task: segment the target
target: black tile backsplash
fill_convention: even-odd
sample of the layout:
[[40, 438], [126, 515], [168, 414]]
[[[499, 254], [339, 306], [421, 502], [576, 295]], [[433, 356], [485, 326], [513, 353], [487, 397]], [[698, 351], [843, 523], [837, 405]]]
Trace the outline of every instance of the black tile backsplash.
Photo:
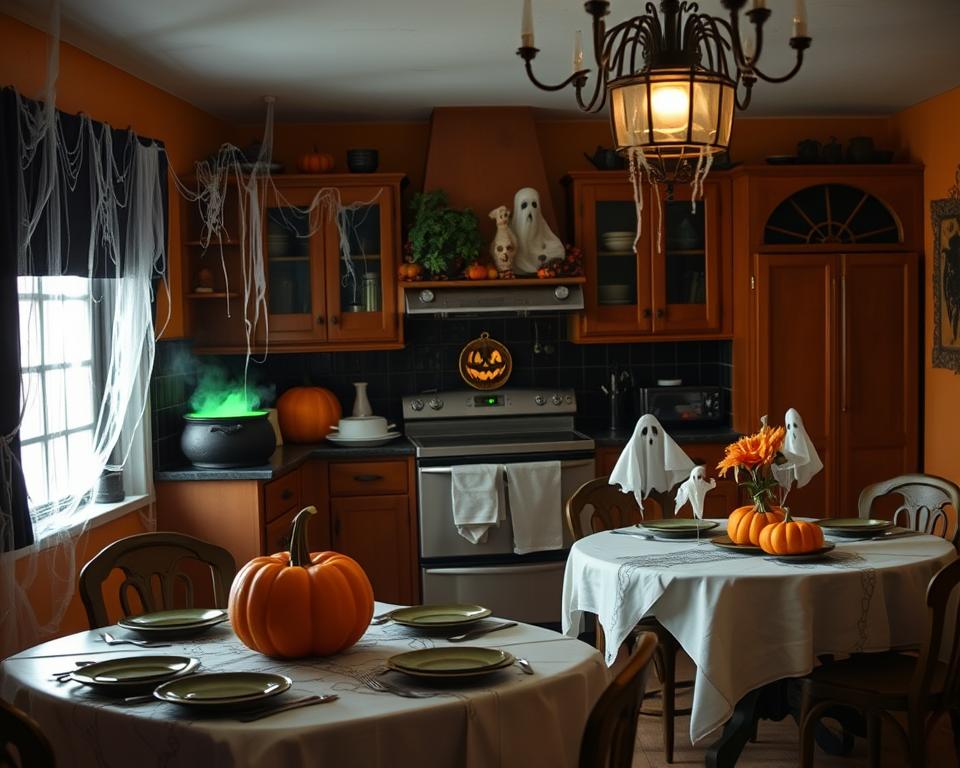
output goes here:
[[[444, 318], [413, 316], [405, 318], [406, 348], [393, 351], [272, 354], [263, 363], [251, 362], [248, 380], [259, 386], [270, 386], [272, 391], [261, 405], [271, 407], [280, 393], [295, 385], [321, 385], [335, 392], [346, 415], [352, 411], [355, 381], [368, 381], [368, 395], [375, 412], [394, 421], [401, 419], [400, 397], [428, 389], [460, 389], [464, 387], [456, 364], [462, 345], [485, 331], [508, 347], [515, 363], [509, 385], [517, 387], [572, 387], [577, 393], [580, 416], [605, 420], [609, 408], [600, 386], [609, 383], [611, 370], [629, 370], [636, 388], [653, 385], [661, 378], [682, 378], [685, 384], [706, 384], [723, 386], [729, 415], [731, 399], [732, 363], [731, 341], [652, 342], [576, 345], [566, 339], [567, 317], [552, 315], [522, 318]], [[196, 386], [198, 365], [221, 365], [232, 379], [243, 380], [244, 356], [192, 356], [189, 341], [158, 342], [152, 385], [154, 462], [157, 469], [176, 468], [186, 463], [179, 448], [183, 414], [189, 411], [189, 398]], [[625, 404], [625, 420], [638, 416], [632, 397]]]

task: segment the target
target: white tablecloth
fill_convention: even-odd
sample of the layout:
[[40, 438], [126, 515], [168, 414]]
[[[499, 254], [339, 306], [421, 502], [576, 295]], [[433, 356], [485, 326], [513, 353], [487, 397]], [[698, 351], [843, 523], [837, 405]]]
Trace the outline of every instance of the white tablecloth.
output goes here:
[[933, 573], [956, 557], [952, 544], [938, 537], [919, 535], [880, 541], [836, 541], [836, 549], [819, 563], [787, 564], [765, 557], [732, 552], [703, 541], [660, 542], [603, 531], [575, 542], [567, 563], [563, 594], [563, 630], [576, 636], [583, 611], [596, 614], [605, 634], [607, 664], [612, 663], [620, 645], [641, 618], [653, 615], [670, 631], [697, 666], [689, 733], [695, 744], [723, 724], [744, 694], [774, 680], [808, 674], [819, 654], [885, 650], [921, 642], [927, 622], [925, 592]]
[[[373, 691], [358, 683], [357, 674], [381, 667], [386, 656], [414, 649], [448, 645], [445, 641], [391, 623], [371, 627], [357, 645], [334, 658], [275, 661], [244, 648], [227, 624], [168, 648], [143, 649], [132, 646], [106, 646], [93, 632], [81, 633], [42, 644], [5, 660], [0, 668], [0, 695], [33, 715], [54, 745], [58, 766], [136, 767], [305, 766], [309, 765], [454, 767], [535, 766], [575, 766], [585, 719], [609, 679], [600, 655], [586, 644], [545, 629], [521, 624], [466, 644], [500, 648], [529, 660], [537, 674], [525, 675], [515, 666], [456, 688], [443, 687], [444, 695], [416, 700]], [[199, 658], [205, 671], [269, 671], [288, 675], [295, 683], [282, 697], [294, 698], [302, 694], [336, 692], [340, 701], [293, 710], [251, 723], [197, 714], [168, 703], [118, 704], [74, 682], [56, 684], [49, 675], [72, 667], [74, 660], [160, 653], [182, 654]], [[388, 679], [421, 689], [413, 680], [391, 672]], [[377, 604], [378, 613], [392, 606]]]

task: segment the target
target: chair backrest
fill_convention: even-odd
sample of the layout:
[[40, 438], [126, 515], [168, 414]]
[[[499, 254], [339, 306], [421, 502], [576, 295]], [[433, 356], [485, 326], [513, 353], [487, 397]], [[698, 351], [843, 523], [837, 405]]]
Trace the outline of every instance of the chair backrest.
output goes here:
[[927, 591], [927, 603], [929, 611], [929, 636], [921, 650], [909, 693], [909, 707], [912, 712], [924, 712], [927, 708], [926, 703], [931, 692], [941, 692], [942, 683], [943, 710], [960, 709], [960, 630], [960, 612], [955, 591], [960, 581], [960, 558], [941, 569], [930, 581]]
[[[236, 573], [236, 566], [231, 553], [220, 547], [184, 534], [168, 532], [154, 532], [130, 536], [108, 545], [84, 566], [79, 576], [79, 589], [91, 629], [110, 625], [101, 588], [114, 568], [120, 569], [125, 577], [119, 588], [120, 604], [125, 616], [132, 615], [130, 593], [134, 591], [144, 612], [181, 607], [226, 607], [230, 587]], [[189, 561], [207, 566], [212, 580], [214, 605], [194, 606], [194, 584], [190, 575], [181, 568]]]
[[[565, 522], [572, 538], [578, 540], [588, 534], [634, 524], [645, 518], [633, 494], [622, 492], [618, 486], [608, 484], [609, 477], [605, 476], [587, 482], [575, 491], [565, 503]], [[673, 510], [673, 504], [670, 495], [654, 491], [644, 500], [646, 518], [655, 517], [653, 507], [657, 505], [662, 510]], [[584, 530], [583, 516], [589, 506], [588, 530]], [[666, 517], [668, 512], [661, 512], [662, 516]]]
[[[948, 480], [934, 475], [908, 474], [869, 485], [862, 490], [857, 504], [860, 518], [869, 518], [875, 500], [890, 494], [897, 494], [903, 499], [893, 515], [893, 522], [901, 526], [943, 537], [957, 545], [960, 528], [954, 519], [952, 523], [944, 507], [952, 505], [954, 517], [960, 510], [960, 487]], [[953, 527], [952, 537], [948, 535]]]
[[0, 699], [0, 768], [11, 768], [18, 766], [25, 768], [54, 768], [55, 761], [51, 745], [42, 732], [39, 725], [24, 712]]
[[609, 685], [594, 706], [588, 718], [581, 744], [579, 768], [630, 768], [633, 762], [638, 717], [644, 696], [647, 672], [658, 640], [653, 633], [645, 632], [640, 634], [628, 663]]

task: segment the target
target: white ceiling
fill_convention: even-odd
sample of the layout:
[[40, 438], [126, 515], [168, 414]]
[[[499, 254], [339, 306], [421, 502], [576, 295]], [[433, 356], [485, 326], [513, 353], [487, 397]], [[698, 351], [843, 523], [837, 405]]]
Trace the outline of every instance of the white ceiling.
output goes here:
[[[262, 95], [276, 95], [278, 121], [392, 120], [425, 119], [434, 105], [528, 105], [576, 116], [572, 92], [542, 93], [527, 81], [517, 55], [521, 0], [223, 0], [63, 0], [63, 39], [220, 117], [233, 120], [258, 120], [262, 115]], [[749, 115], [889, 114], [960, 84], [960, 0], [807, 0], [813, 43], [799, 76], [783, 85], [757, 84]], [[588, 27], [582, 0], [533, 0], [537, 46], [542, 48], [534, 69], [542, 80], [557, 81], [570, 74], [573, 30]], [[773, 14], [767, 25], [762, 64], [770, 74], [780, 74], [791, 65], [793, 52], [787, 46], [794, 0], [767, 0]], [[0, 10], [37, 26], [44, 26], [48, 0], [0, 0]], [[641, 0], [612, 0], [612, 22], [643, 11]], [[715, 15], [723, 12], [719, 0], [703, 0], [700, 8]]]

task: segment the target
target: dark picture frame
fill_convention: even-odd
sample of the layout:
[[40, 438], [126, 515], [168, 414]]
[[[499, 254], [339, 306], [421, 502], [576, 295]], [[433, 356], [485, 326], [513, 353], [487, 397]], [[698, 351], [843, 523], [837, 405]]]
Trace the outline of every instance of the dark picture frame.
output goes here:
[[945, 368], [960, 374], [960, 197], [931, 201], [931, 216], [933, 231], [933, 253], [934, 257], [933, 284], [934, 311], [932, 365], [937, 368]]

